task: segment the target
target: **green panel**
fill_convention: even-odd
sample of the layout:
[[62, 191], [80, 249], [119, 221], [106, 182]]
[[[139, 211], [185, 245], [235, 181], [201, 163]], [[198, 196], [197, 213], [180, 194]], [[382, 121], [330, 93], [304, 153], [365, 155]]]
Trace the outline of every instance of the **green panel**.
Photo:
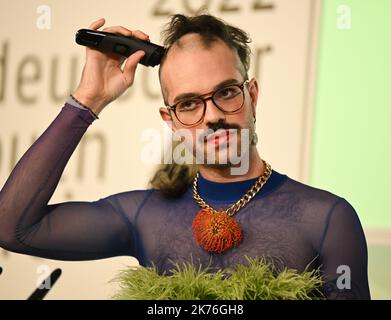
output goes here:
[[[325, 0], [323, 4], [319, 53], [311, 169], [311, 184], [330, 191], [346, 198], [356, 209], [364, 227], [391, 227], [391, 170], [391, 60], [391, 0], [347, 0], [343, 1]], [[346, 5], [351, 8], [351, 29], [339, 29], [337, 23], [342, 16], [338, 13], [338, 5]]]

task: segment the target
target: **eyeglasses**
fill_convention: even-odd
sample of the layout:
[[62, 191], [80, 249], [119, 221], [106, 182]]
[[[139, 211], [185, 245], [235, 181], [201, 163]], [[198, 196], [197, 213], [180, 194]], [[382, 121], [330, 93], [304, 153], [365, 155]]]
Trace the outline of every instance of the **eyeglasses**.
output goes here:
[[[171, 106], [167, 106], [167, 109], [173, 111], [178, 121], [185, 125], [194, 125], [202, 121], [205, 115], [207, 103], [208, 100], [212, 100], [215, 106], [226, 114], [231, 114], [240, 110], [244, 104], [244, 87], [249, 81], [248, 79], [242, 83], [229, 85], [212, 92], [203, 95], [182, 100]], [[209, 95], [209, 97], [203, 98], [203, 97]]]

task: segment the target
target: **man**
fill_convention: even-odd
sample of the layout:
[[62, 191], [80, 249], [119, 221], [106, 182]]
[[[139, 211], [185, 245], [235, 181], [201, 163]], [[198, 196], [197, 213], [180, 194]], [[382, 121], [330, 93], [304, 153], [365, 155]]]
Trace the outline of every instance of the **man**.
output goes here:
[[[249, 57], [248, 38], [246, 33], [209, 15], [190, 17], [175, 15], [165, 31], [165, 44], [168, 50], [161, 64], [159, 72], [163, 97], [167, 108], [160, 108], [160, 114], [174, 132], [188, 132], [191, 136], [184, 141], [197, 160], [196, 175], [185, 167], [167, 165], [154, 176], [153, 183], [157, 188], [126, 192], [110, 196], [95, 202], [70, 202], [47, 205], [70, 157], [84, 133], [104, 108], [133, 84], [136, 66], [145, 53], [136, 52], [123, 63], [121, 58], [86, 48], [86, 62], [80, 84], [55, 120], [25, 154], [14, 169], [0, 194], [0, 245], [11, 251], [54, 259], [71, 260], [99, 259], [119, 255], [134, 255], [143, 266], [155, 264], [161, 272], [168, 271], [174, 262], [189, 261], [218, 268], [226, 268], [245, 261], [245, 257], [269, 257], [276, 266], [292, 268], [300, 272], [320, 267], [325, 284], [322, 291], [330, 299], [351, 298], [370, 299], [367, 276], [367, 247], [361, 224], [354, 210], [347, 201], [331, 193], [302, 184], [272, 169], [257, 153], [255, 126], [258, 85], [256, 79], [248, 79]], [[107, 31], [148, 40], [148, 36], [140, 31], [132, 31], [120, 26], [103, 29]], [[90, 29], [99, 30], [104, 24], [104, 18], [90, 24]], [[210, 154], [216, 156], [211, 163]]]

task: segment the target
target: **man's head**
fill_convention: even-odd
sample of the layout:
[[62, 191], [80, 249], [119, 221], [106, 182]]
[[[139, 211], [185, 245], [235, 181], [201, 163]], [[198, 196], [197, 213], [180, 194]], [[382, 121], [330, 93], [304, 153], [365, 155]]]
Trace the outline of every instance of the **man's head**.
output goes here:
[[[245, 32], [209, 15], [201, 15], [193, 17], [187, 17], [183, 15], [174, 15], [163, 34], [164, 44], [168, 49], [160, 65], [159, 75], [164, 101], [169, 108], [161, 108], [160, 112], [163, 119], [169, 123], [173, 131], [187, 129], [193, 135], [193, 152], [196, 152], [198, 139], [196, 131], [200, 129], [211, 129], [215, 131], [219, 129], [239, 129], [237, 137], [238, 145], [236, 150], [240, 150], [240, 130], [249, 129], [250, 140], [254, 132], [255, 109], [258, 95], [258, 86], [256, 80], [247, 81], [250, 59], [249, 38]], [[206, 108], [200, 107], [205, 112], [196, 114], [194, 123], [188, 120], [184, 121], [182, 117], [188, 110], [179, 110], [178, 102], [182, 102], [180, 107], [192, 105], [195, 97], [203, 98], [214, 97], [205, 101]], [[233, 112], [227, 112], [225, 97], [229, 95], [231, 91], [235, 92], [237, 108], [233, 108]], [[224, 153], [225, 159], [231, 148], [229, 142], [225, 145], [215, 144], [218, 156]], [[201, 146], [203, 150], [197, 150], [205, 154], [206, 150], [205, 146]], [[226, 91], [226, 87], [231, 85], [235, 86]], [[197, 117], [201, 113], [201, 118]], [[219, 89], [218, 93], [213, 95]]]

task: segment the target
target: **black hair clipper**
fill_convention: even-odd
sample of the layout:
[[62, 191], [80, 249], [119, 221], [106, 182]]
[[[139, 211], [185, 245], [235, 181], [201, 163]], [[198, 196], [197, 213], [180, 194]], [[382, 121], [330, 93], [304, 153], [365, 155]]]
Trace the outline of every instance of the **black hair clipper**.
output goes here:
[[103, 52], [111, 52], [122, 56], [127, 57], [139, 50], [145, 51], [145, 56], [141, 59], [140, 63], [146, 66], [151, 66], [153, 67], [159, 64], [165, 52], [165, 48], [150, 42], [131, 37], [127, 37], [107, 32], [85, 29], [81, 29], [76, 32], [75, 40], [77, 44], [93, 48]]

